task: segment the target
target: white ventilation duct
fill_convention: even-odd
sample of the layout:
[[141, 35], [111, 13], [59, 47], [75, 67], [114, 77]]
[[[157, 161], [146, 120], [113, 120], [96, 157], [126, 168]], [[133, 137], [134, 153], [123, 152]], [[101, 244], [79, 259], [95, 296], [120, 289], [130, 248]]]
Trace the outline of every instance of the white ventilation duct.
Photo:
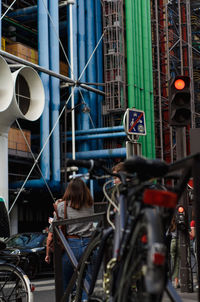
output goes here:
[[25, 66], [21, 68], [13, 73], [12, 74], [8, 65], [4, 59], [0, 55], [0, 126], [0, 194], [4, 199], [8, 209], [8, 134], [10, 127], [15, 120], [19, 118], [24, 119], [31, 121], [37, 120], [41, 115], [43, 111], [45, 99], [44, 90], [42, 82], [37, 72], [33, 68]]

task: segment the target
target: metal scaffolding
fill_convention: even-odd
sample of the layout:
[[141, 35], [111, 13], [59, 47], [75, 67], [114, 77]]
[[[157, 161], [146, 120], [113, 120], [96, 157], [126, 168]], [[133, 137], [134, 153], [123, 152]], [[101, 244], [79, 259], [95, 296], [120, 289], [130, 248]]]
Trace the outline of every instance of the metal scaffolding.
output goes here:
[[106, 94], [105, 101], [103, 105], [104, 125], [114, 126], [118, 124], [122, 114], [127, 107], [126, 92], [125, 60], [125, 49], [124, 26], [124, 17], [123, 0], [117, 0], [113, 1], [103, 0], [103, 27], [105, 31], [104, 42], [104, 70], [105, 88]]
[[[176, 145], [175, 132], [173, 128], [169, 127], [168, 96], [168, 84], [170, 77], [178, 75], [188, 75], [191, 79], [191, 127], [195, 128], [195, 110], [196, 112], [194, 97], [193, 65], [193, 61], [191, 19], [191, 13], [190, 0], [152, 0], [152, 30], [153, 52], [153, 57], [154, 85], [155, 105], [156, 153], [156, 157], [161, 158], [169, 162], [173, 162], [176, 158]], [[188, 130], [187, 128], [184, 135], [186, 140], [188, 140]]]

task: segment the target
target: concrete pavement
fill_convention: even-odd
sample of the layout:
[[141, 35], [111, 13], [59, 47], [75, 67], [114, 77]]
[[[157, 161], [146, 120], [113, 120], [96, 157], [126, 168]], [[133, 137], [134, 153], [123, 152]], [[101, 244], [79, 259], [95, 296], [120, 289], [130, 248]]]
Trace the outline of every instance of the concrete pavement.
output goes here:
[[[34, 302], [55, 302], [55, 289], [54, 278], [50, 277], [49, 278], [43, 277], [44, 278], [37, 279], [32, 282], [35, 286], [35, 290], [33, 295], [34, 297]], [[182, 302], [191, 302], [198, 301], [197, 290], [194, 291], [196, 292], [190, 293], [182, 293], [181, 294], [180, 289], [176, 289], [177, 293], [180, 295]], [[165, 294], [163, 298], [162, 302], [171, 302], [170, 298]]]

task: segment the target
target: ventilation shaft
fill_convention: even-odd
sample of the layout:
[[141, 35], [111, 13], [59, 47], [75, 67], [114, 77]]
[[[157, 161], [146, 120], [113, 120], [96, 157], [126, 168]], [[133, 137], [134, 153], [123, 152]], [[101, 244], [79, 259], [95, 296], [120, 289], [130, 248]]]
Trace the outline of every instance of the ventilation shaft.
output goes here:
[[44, 90], [42, 82], [37, 72], [32, 68], [27, 66], [23, 66], [16, 71], [12, 73], [7, 63], [4, 58], [0, 56], [0, 124], [0, 196], [2, 196], [5, 202], [8, 209], [8, 134], [10, 127], [16, 119], [21, 118], [30, 121], [34, 121], [38, 119], [41, 115], [43, 111], [45, 100]]

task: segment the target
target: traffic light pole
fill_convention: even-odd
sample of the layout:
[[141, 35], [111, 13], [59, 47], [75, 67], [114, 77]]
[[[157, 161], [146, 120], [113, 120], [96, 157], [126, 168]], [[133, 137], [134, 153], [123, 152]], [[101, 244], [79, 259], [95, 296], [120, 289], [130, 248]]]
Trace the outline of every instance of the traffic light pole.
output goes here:
[[[181, 229], [179, 230], [180, 240], [180, 282], [181, 292], [192, 292], [193, 290], [193, 284], [191, 267], [190, 246], [190, 241], [188, 228], [189, 224], [188, 219], [188, 205], [187, 192], [184, 192], [182, 197], [181, 199], [181, 203], [185, 209], [186, 211], [186, 227], [185, 229]], [[184, 158], [187, 154], [186, 153], [186, 128], [184, 127], [176, 127], [176, 150], [177, 160]]]

